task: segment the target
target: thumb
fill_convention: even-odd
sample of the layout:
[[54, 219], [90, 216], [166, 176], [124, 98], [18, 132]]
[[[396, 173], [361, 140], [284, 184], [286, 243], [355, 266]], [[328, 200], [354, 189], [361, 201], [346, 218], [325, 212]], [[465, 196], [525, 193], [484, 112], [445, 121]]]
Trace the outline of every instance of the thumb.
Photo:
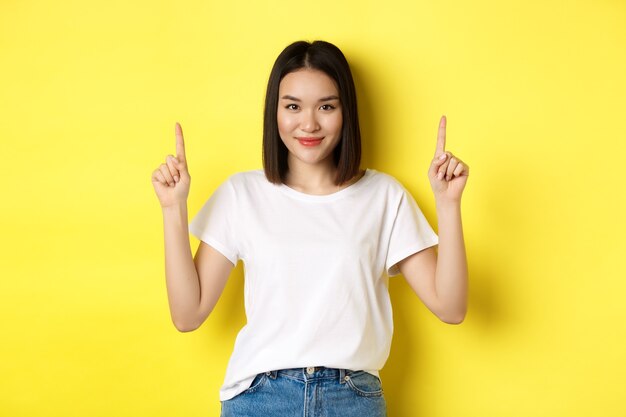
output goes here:
[[439, 156], [434, 157], [430, 165], [429, 170], [429, 175], [433, 177], [436, 177], [438, 170], [441, 165], [445, 163], [448, 158], [448, 153], [444, 153]]

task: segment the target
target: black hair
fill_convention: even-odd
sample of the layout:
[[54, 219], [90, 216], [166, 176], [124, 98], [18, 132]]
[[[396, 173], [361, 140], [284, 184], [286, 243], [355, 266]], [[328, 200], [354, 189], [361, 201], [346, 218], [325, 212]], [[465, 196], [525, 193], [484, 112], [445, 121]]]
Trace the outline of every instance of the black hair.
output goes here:
[[303, 69], [315, 69], [323, 72], [333, 79], [338, 89], [343, 121], [340, 140], [333, 151], [333, 161], [337, 169], [335, 184], [340, 185], [352, 179], [359, 171], [361, 155], [361, 139], [357, 108], [356, 91], [349, 65], [345, 57], [339, 48], [329, 42], [318, 40], [311, 43], [304, 41], [298, 41], [291, 44], [282, 51], [276, 60], [271, 71], [267, 87], [265, 102], [263, 137], [263, 164], [266, 177], [270, 182], [277, 184], [285, 182], [285, 178], [288, 171], [288, 150], [280, 138], [277, 121], [277, 113], [280, 83], [285, 75]]

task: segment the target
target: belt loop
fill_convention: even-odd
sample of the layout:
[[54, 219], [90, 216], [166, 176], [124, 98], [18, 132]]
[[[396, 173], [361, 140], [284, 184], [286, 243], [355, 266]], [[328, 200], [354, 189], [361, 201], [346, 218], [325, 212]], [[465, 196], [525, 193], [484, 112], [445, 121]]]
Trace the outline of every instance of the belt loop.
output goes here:
[[345, 382], [345, 371], [342, 367], [340, 370], [339, 368], [339, 379], [340, 384], [346, 383]]

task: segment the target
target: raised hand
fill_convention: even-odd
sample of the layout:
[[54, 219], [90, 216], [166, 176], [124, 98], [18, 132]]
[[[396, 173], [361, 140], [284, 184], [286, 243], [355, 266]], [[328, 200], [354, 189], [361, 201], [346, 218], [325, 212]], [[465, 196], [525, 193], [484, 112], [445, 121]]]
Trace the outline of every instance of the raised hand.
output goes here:
[[185, 152], [184, 140], [181, 125], [177, 122], [175, 126], [176, 146], [176, 157], [168, 155], [164, 164], [161, 164], [152, 174], [152, 183], [162, 208], [170, 207], [179, 204], [186, 204], [189, 192], [191, 179], [188, 170]]
[[461, 196], [467, 181], [469, 173], [469, 166], [455, 156], [450, 151], [445, 151], [446, 137], [446, 117], [442, 116], [440, 120], [437, 141], [436, 151], [428, 172], [429, 178], [435, 197], [438, 202], [460, 202]]

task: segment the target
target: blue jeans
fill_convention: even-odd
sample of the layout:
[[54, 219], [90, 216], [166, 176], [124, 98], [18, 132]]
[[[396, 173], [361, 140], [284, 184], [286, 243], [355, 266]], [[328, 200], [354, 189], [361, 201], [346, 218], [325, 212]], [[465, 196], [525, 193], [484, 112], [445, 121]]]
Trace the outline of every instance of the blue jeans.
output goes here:
[[322, 367], [308, 367], [277, 370], [258, 374], [248, 389], [228, 400], [221, 402], [221, 417], [270, 417], [274, 416], [283, 417], [386, 417], [386, 405], [380, 378], [361, 370], [357, 371]]

